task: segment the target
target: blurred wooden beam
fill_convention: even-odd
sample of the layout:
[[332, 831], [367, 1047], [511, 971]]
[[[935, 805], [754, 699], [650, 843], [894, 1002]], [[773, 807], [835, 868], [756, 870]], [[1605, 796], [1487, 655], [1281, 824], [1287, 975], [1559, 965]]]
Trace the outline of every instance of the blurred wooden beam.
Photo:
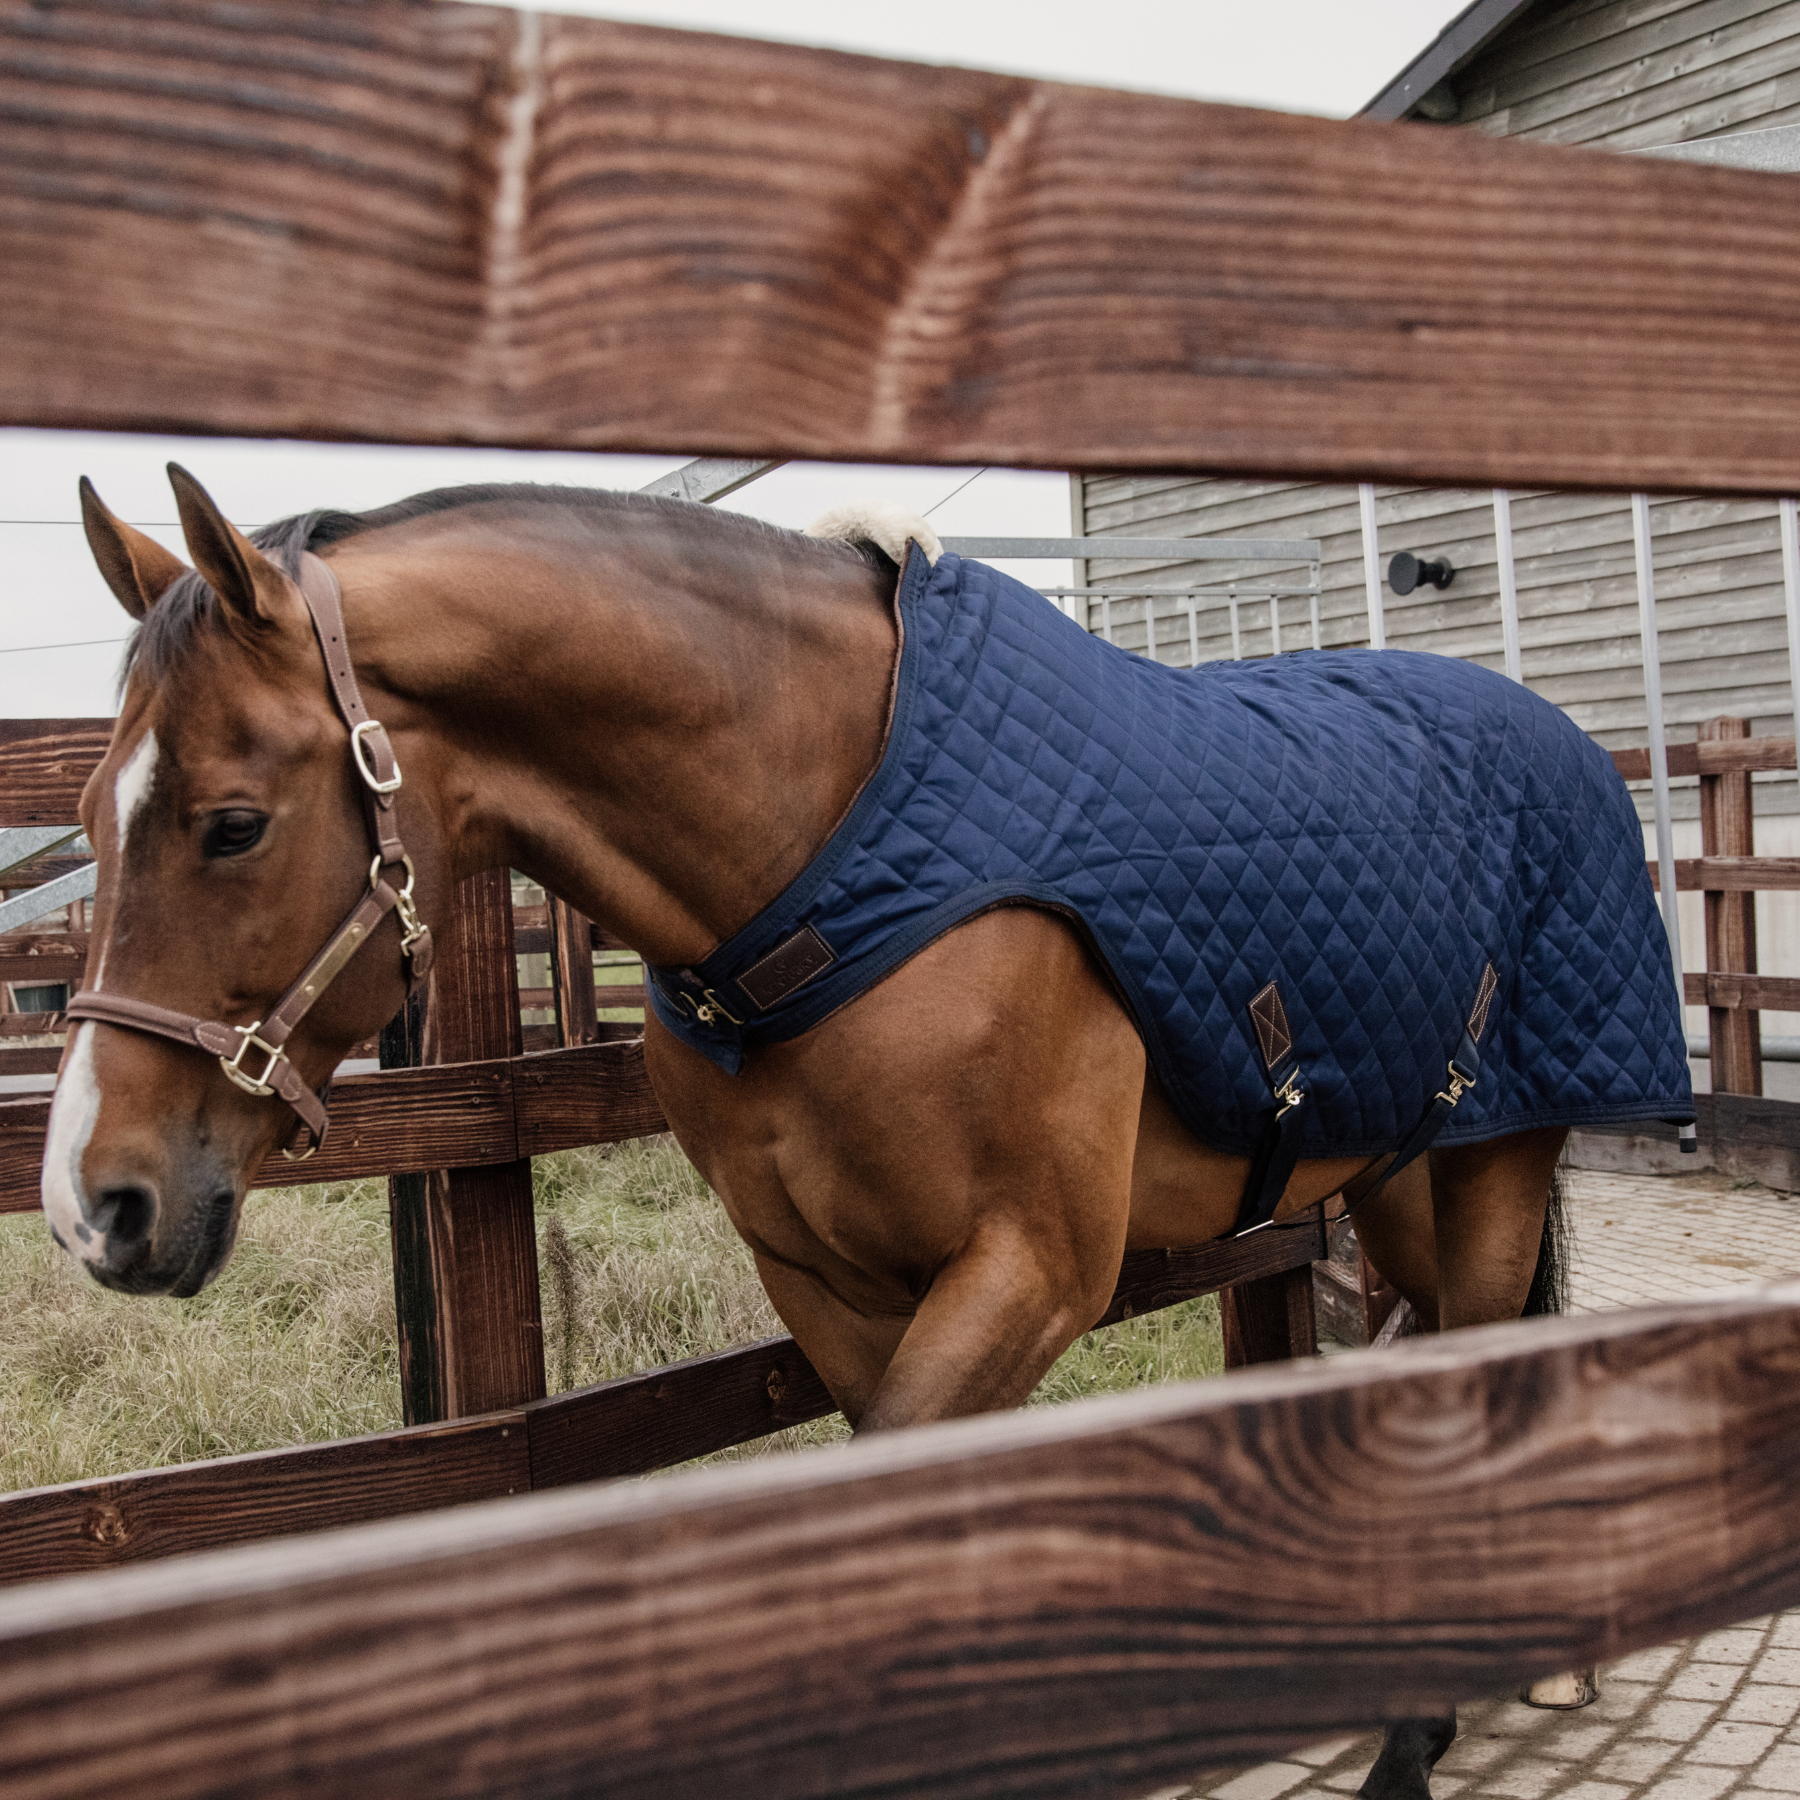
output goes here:
[[741, 1468], [554, 1493], [12, 1590], [0, 1622], [0, 1786], [17, 1799], [104, 1792], [118, 1800], [181, 1800], [205, 1794], [379, 1793], [389, 1800], [530, 1792], [656, 1800], [724, 1790], [797, 1799], [1137, 1796], [1225, 1760], [1248, 1760], [1790, 1606], [1800, 1600], [1800, 1284], [1743, 1298], [1473, 1330], [1063, 1407], [960, 1421]]
[[221, 12], [160, 0], [96, 0], [78, 9], [2, 0], [0, 16], [0, 422], [19, 425], [692, 453], [757, 462], [786, 457], [1216, 471], [1454, 484], [1786, 492], [1800, 489], [1800, 216], [1788, 177], [1366, 121], [1336, 122], [590, 20], [453, 5], [254, 0]]

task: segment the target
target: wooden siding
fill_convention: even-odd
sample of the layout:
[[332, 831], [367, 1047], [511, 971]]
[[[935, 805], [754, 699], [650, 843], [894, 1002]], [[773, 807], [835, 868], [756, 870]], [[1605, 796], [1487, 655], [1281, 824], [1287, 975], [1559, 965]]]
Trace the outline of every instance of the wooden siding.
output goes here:
[[[1524, 13], [1452, 77], [1464, 125], [1495, 135], [1527, 135], [1558, 143], [1634, 149], [1800, 122], [1800, 0], [1548, 0]], [[1698, 721], [1721, 712], [1750, 717], [1757, 733], [1793, 731], [1776, 510], [1768, 501], [1663, 499], [1652, 506], [1666, 716], [1672, 738], [1690, 738]], [[1626, 497], [1541, 492], [1514, 496], [1513, 514], [1525, 680], [1613, 749], [1647, 741], [1630, 515]], [[1324, 543], [1323, 641], [1328, 648], [1368, 642], [1357, 491], [1349, 486], [1144, 475], [1086, 477], [1075, 493], [1076, 527], [1094, 535], [1151, 532], [1200, 536], [1316, 536]], [[1388, 642], [1503, 666], [1491, 493], [1382, 486], [1376, 495], [1383, 573], [1395, 551], [1448, 555], [1459, 572], [1451, 589], [1384, 596]], [[1759, 777], [1759, 814], [1800, 809], [1793, 778]], [[1224, 609], [1211, 608], [1199, 646], [1202, 659], [1232, 653]], [[1267, 606], [1244, 608], [1244, 654], [1268, 654]], [[1141, 605], [1113, 605], [1116, 641], [1142, 648]], [[1158, 627], [1164, 661], [1187, 661], [1186, 621]], [[1109, 582], [1147, 572], [1128, 564], [1090, 563], [1089, 580]], [[1269, 577], [1271, 572], [1209, 565], [1209, 579]], [[1697, 796], [1692, 782], [1676, 795], [1678, 815], [1693, 815]], [[1283, 625], [1300, 631], [1305, 603], [1287, 602]], [[1198, 580], [1192, 568], [1157, 571], [1158, 581]]]
[[1529, 10], [1451, 79], [1462, 105], [1457, 121], [1493, 135], [1536, 137], [1551, 142], [1630, 150], [1800, 122], [1800, 0], [1552, 0]]

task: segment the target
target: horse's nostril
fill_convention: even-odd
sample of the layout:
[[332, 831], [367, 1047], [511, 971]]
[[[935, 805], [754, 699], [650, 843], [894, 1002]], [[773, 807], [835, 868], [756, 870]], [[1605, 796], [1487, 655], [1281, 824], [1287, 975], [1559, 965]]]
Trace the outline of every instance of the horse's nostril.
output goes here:
[[154, 1219], [155, 1203], [152, 1193], [140, 1184], [125, 1184], [103, 1189], [87, 1210], [91, 1226], [106, 1241], [109, 1257], [115, 1261], [119, 1253], [128, 1252], [142, 1244], [149, 1236]]

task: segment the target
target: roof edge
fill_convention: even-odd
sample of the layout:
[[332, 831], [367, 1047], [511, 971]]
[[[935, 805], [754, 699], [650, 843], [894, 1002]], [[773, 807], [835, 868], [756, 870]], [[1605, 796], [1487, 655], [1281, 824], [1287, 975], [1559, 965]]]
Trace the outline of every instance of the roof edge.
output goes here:
[[1531, 5], [1535, 0], [1473, 0], [1412, 63], [1360, 110], [1356, 116], [1380, 120], [1402, 119], [1431, 88], [1444, 80]]

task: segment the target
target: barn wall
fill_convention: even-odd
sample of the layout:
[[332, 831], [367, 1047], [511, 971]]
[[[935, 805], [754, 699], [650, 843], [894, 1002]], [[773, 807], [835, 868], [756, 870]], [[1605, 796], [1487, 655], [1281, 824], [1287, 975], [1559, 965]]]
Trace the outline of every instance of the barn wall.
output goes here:
[[1800, 122], [1800, 0], [1697, 0], [1548, 0], [1531, 9], [1451, 80], [1462, 106], [1456, 122], [1493, 134], [1628, 150]]

